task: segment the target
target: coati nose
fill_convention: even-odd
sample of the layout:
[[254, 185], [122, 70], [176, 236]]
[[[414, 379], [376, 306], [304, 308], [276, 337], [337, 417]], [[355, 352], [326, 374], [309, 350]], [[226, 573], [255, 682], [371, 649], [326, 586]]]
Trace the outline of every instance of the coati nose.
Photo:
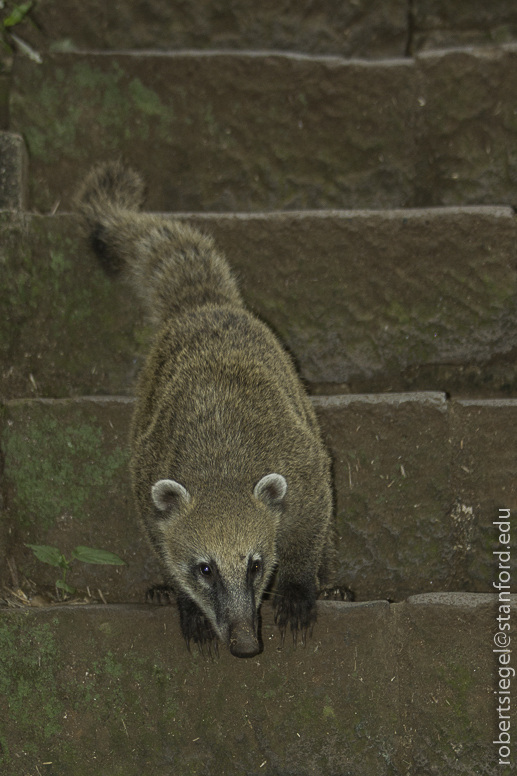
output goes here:
[[230, 651], [233, 656], [244, 658], [251, 657], [258, 654], [262, 651], [262, 647], [253, 628], [245, 626], [235, 626], [230, 629], [230, 639], [229, 643]]

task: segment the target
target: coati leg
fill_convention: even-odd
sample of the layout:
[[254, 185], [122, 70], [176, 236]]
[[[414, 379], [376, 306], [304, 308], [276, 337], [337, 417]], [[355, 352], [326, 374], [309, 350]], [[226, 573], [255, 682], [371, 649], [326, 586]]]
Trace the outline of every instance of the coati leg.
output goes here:
[[216, 635], [211, 625], [199, 608], [187, 595], [176, 592], [173, 588], [165, 586], [156, 586], [147, 591], [146, 600], [151, 603], [158, 605], [170, 605], [176, 601], [180, 617], [180, 626], [186, 645], [189, 650], [191, 641], [198, 646], [201, 652], [206, 645], [210, 655], [213, 642], [216, 653], [218, 648]]
[[211, 624], [196, 604], [186, 595], [182, 593], [178, 593], [176, 597], [180, 618], [180, 622], [181, 630], [187, 647], [190, 651], [190, 642], [193, 641], [199, 648], [202, 653], [205, 646], [208, 648], [208, 653], [211, 654], [211, 648], [213, 643], [217, 653], [217, 638]]
[[165, 586], [158, 585], [147, 590], [146, 595], [146, 602], [161, 606], [171, 605], [175, 600], [175, 593], [172, 588]]
[[323, 549], [318, 576], [320, 587], [318, 594], [318, 600], [337, 601], [354, 601], [354, 596], [353, 592], [344, 586], [335, 585], [335, 568], [336, 552], [335, 547], [336, 543], [333, 527], [328, 531], [327, 536]]
[[295, 645], [300, 632], [303, 645], [305, 644], [307, 631], [311, 631], [317, 617], [316, 608], [316, 602], [318, 590], [314, 580], [310, 581], [295, 582], [280, 578], [275, 589], [274, 607], [275, 613], [275, 622], [279, 627], [283, 644], [287, 627], [289, 624]]
[[[275, 621], [280, 629], [283, 642], [288, 624], [295, 644], [299, 632], [303, 644], [305, 644], [307, 632], [312, 632], [312, 628], [317, 618], [316, 602], [323, 589], [334, 588], [335, 540], [333, 529], [327, 528], [318, 559], [305, 553], [290, 553], [280, 565], [274, 599]], [[305, 572], [300, 575], [301, 568]]]

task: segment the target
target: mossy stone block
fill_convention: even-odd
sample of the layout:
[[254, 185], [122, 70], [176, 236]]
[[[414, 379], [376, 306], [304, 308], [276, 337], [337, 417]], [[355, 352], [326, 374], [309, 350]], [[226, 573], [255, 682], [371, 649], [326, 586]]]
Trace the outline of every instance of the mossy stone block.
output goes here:
[[349, 396], [314, 399], [324, 436], [333, 456], [337, 514], [339, 580], [354, 592], [356, 600], [383, 598], [399, 601], [412, 593], [454, 589], [453, 569], [454, 543], [450, 515], [450, 447], [448, 439], [447, 405], [444, 394], [423, 393]]
[[516, 143], [517, 127], [517, 43], [491, 48], [468, 49], [453, 51], [429, 51], [418, 56], [418, 68], [422, 75], [422, 119], [425, 126], [426, 139], [425, 152], [430, 162], [419, 183], [426, 190], [425, 205], [509, 204], [516, 206], [517, 162]]
[[[27, 206], [28, 184], [28, 163], [26, 147], [22, 136], [11, 132], [0, 131], [0, 210], [21, 210]], [[5, 85], [4, 80], [0, 77], [0, 104], [2, 99], [2, 89]], [[0, 122], [1, 120], [1, 103], [0, 105]]]
[[329, 0], [318, 0], [307, 8], [292, 0], [286, 0], [280, 5], [272, 0], [221, 0], [215, 3], [204, 0], [191, 0], [187, 3], [172, 3], [167, 0], [148, 0], [144, 5], [136, 0], [124, 0], [115, 4], [92, 0], [85, 4], [79, 0], [39, 0], [27, 22], [20, 27], [20, 35], [39, 50], [94, 49], [98, 50], [157, 49], [231, 49], [274, 50], [370, 57], [404, 56], [407, 35], [407, 10], [404, 0], [356, 0], [337, 4]]
[[[494, 523], [500, 508], [517, 509], [514, 481], [515, 455], [512, 433], [516, 401], [446, 402], [443, 393], [416, 393], [313, 398], [326, 444], [333, 458], [338, 544], [338, 582], [352, 590], [358, 600], [385, 598], [399, 601], [413, 593], [460, 590], [491, 592], [498, 536]], [[54, 584], [60, 572], [36, 560], [25, 544], [45, 544], [58, 547], [69, 557], [74, 546], [83, 545], [114, 551], [129, 563], [127, 567], [98, 567], [74, 562], [71, 583], [83, 590], [101, 588], [110, 602], [143, 601], [147, 588], [161, 582], [156, 560], [135, 517], [128, 468], [128, 437], [133, 401], [123, 398], [86, 398], [82, 400], [25, 400], [8, 402], [3, 408], [1, 442], [4, 459], [1, 555], [14, 558], [21, 575], [44, 587]], [[2, 584], [12, 584], [7, 565], [0, 564]]]
[[25, 136], [31, 160], [31, 205], [46, 213], [59, 201], [67, 210], [72, 190], [94, 161], [122, 155], [151, 182], [148, 208], [159, 211], [235, 211], [335, 207], [401, 207], [411, 203], [417, 162], [414, 125], [417, 96], [413, 61], [402, 59], [382, 63], [287, 54], [173, 52], [118, 54], [46, 54], [41, 65], [23, 57], [15, 60], [10, 100], [10, 126]]
[[[512, 353], [517, 347], [517, 272], [513, 258], [517, 241], [517, 224], [510, 208], [462, 208], [371, 212], [279, 213], [268, 215], [194, 216], [191, 221], [212, 234], [237, 272], [246, 301], [275, 329], [294, 355], [304, 378], [311, 383], [349, 384], [354, 392], [373, 392], [411, 385], [414, 370], [426, 366], [429, 383], [422, 380], [414, 387], [447, 389], [449, 382], [467, 392], [473, 383], [479, 391], [492, 380], [495, 367], [486, 363], [497, 354], [514, 364]], [[438, 366], [452, 363], [445, 386]], [[479, 372], [464, 370], [479, 365]]]
[[[507, 549], [499, 545], [499, 528], [493, 523], [499, 519], [500, 511], [514, 515], [517, 509], [517, 447], [513, 438], [517, 422], [517, 399], [472, 400], [466, 399], [453, 402], [451, 408], [451, 443], [453, 455], [453, 477], [452, 484], [455, 500], [452, 512], [455, 528], [457, 553], [464, 568], [461, 589], [476, 591], [487, 590], [497, 579], [498, 556], [493, 554], [495, 550]], [[511, 535], [510, 551], [517, 546], [516, 535]], [[515, 569], [515, 559], [511, 565]]]
[[[245, 301], [274, 329], [293, 354], [304, 379], [314, 386], [325, 383], [325, 392], [336, 393], [342, 385], [355, 392], [435, 387], [458, 393], [497, 391], [507, 396], [516, 390], [512, 380], [517, 343], [516, 272], [512, 257], [517, 239], [517, 225], [510, 209], [496, 207], [417, 211], [296, 213], [180, 216], [213, 236], [236, 273]], [[0, 372], [0, 394], [5, 398], [33, 396], [56, 397], [98, 394], [130, 395], [151, 336], [133, 292], [124, 281], [106, 279], [81, 232], [78, 219], [69, 215], [47, 217], [3, 212], [0, 217], [2, 285], [0, 289], [0, 353], [4, 367]]]
[[[398, 659], [404, 679], [400, 683], [401, 728], [404, 732], [406, 752], [405, 765], [419, 774], [480, 772], [492, 776], [512, 769], [499, 765], [499, 748], [494, 742], [498, 737], [498, 693], [497, 656], [494, 652], [494, 633], [497, 629], [498, 604], [497, 596], [462, 593], [415, 596], [394, 608], [398, 643]], [[517, 596], [512, 596], [511, 616], [514, 622], [517, 615]], [[512, 707], [510, 724], [512, 731], [517, 722], [516, 711]]]
[[3, 398], [37, 396], [55, 398], [88, 394], [126, 394], [132, 391], [135, 376], [149, 335], [130, 289], [123, 284], [116, 287], [105, 276], [90, 252], [86, 240], [80, 232], [78, 220], [65, 217], [44, 218], [27, 214], [3, 211], [0, 215], [0, 269], [2, 273], [0, 288], [0, 394]]
[[50, 769], [55, 776], [104, 776], [106, 772], [128, 776], [140, 776], [141, 772], [269, 775], [284, 773], [363, 776], [366, 771], [373, 776], [402, 773], [473, 772], [481, 767], [488, 776], [501, 773], [494, 743], [497, 681], [492, 640], [497, 597], [472, 594], [419, 595], [404, 603], [373, 602], [368, 604], [320, 603], [317, 622], [305, 648], [281, 644], [269, 604], [262, 607], [263, 654], [249, 660], [237, 660], [224, 649], [211, 658], [186, 650], [180, 635], [176, 609], [135, 606], [58, 607], [40, 611], [0, 610], [0, 645], [4, 659], [0, 665], [0, 689], [9, 702], [0, 707], [0, 762], [10, 776], [23, 776], [31, 770]]
[[413, 28], [413, 50], [428, 50], [464, 46], [487, 46], [517, 41], [517, 8], [513, 0], [496, 0], [490, 4], [482, 0], [456, 0], [452, 3], [448, 0], [414, 0], [412, 4]]
[[[15, 562], [22, 588], [28, 589], [24, 580], [31, 580], [39, 590], [49, 588], [52, 593], [56, 581], [61, 578], [61, 570], [37, 560], [26, 544], [56, 546], [70, 561], [74, 547], [83, 546], [114, 552], [126, 562], [127, 566], [95, 565], [74, 561], [65, 581], [83, 593], [89, 589], [97, 597], [99, 588], [108, 601], [144, 601], [147, 588], [161, 581], [151, 561], [151, 551], [135, 517], [128, 466], [129, 453], [128, 442], [131, 400], [102, 398], [86, 400], [20, 400], [3, 406], [1, 444], [4, 463], [1, 523], [2, 554]], [[7, 564], [3, 563], [1, 572], [3, 584], [12, 585]]]
[[236, 660], [223, 646], [213, 660], [185, 648], [175, 607], [60, 607], [49, 610], [22, 612], [0, 610], [0, 643], [3, 656], [0, 687], [10, 706], [0, 708], [1, 761], [11, 776], [21, 776], [50, 762], [54, 776], [115, 774], [137, 776], [145, 771], [156, 773], [257, 774], [295, 773], [302, 775], [340, 773], [386, 775], [386, 762], [396, 756], [397, 691], [387, 602], [365, 605], [351, 604], [321, 605], [312, 637], [295, 649], [288, 638], [282, 649], [270, 606], [263, 606], [262, 629], [264, 652], [253, 660]]

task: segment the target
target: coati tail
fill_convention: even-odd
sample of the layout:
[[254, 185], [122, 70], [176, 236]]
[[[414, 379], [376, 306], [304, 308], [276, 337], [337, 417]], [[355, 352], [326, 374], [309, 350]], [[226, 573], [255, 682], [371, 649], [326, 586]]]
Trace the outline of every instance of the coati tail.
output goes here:
[[138, 212], [143, 199], [144, 185], [139, 175], [117, 162], [96, 165], [85, 179], [76, 196], [77, 205], [89, 233], [91, 245], [105, 270], [112, 275], [125, 271], [145, 305], [151, 321], [159, 326], [166, 322], [170, 317], [207, 304], [242, 306], [242, 301], [235, 282], [225, 259], [216, 249], [212, 239], [186, 223], [161, 215]]
[[75, 200], [79, 211], [83, 217], [93, 250], [98, 256], [105, 271], [111, 275], [118, 274], [124, 265], [123, 259], [117, 252], [110, 249], [110, 226], [115, 228], [115, 221], [122, 211], [139, 211], [144, 198], [144, 183], [138, 174], [118, 161], [96, 164], [91, 170], [76, 193]]
[[128, 210], [139, 210], [142, 204], [144, 196], [144, 183], [138, 174], [132, 170], [123, 166], [119, 161], [96, 164], [90, 171], [80, 187], [76, 195], [77, 204], [84, 217], [93, 225], [104, 218], [109, 211]]

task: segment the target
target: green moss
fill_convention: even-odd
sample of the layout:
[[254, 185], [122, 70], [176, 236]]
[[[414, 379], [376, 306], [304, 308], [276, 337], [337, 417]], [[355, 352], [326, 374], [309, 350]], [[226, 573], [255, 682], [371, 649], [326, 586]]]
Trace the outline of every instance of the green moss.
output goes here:
[[11, 761], [10, 752], [8, 743], [7, 738], [0, 729], [0, 764], [9, 764]]
[[127, 288], [109, 280], [86, 252], [84, 243], [78, 234], [77, 222], [71, 218], [45, 218], [22, 216], [10, 216], [0, 224], [0, 264], [2, 268], [2, 282], [0, 286], [0, 360], [5, 364], [3, 388], [7, 397], [11, 395], [11, 383], [5, 375], [11, 365], [25, 376], [25, 391], [34, 392], [28, 375], [33, 375], [37, 385], [37, 394], [54, 398], [98, 392], [115, 394], [127, 393], [136, 369], [135, 358], [146, 351], [151, 329], [139, 326], [134, 303], [128, 300]]
[[387, 317], [394, 320], [397, 324], [402, 326], [411, 324], [412, 320], [412, 314], [405, 310], [399, 302], [393, 301], [390, 305], [386, 312]]
[[104, 449], [102, 429], [85, 422], [79, 413], [70, 411], [65, 422], [33, 407], [32, 413], [25, 422], [8, 424], [3, 441], [7, 477], [14, 486], [13, 508], [11, 512], [24, 528], [34, 524], [43, 529], [49, 529], [59, 516], [67, 513], [82, 522], [102, 499], [113, 477], [127, 462], [127, 450], [119, 448], [108, 454]]
[[[3, 622], [0, 627], [0, 696], [7, 700], [9, 708], [9, 718], [16, 721], [17, 737], [23, 739], [23, 750], [28, 754], [37, 754], [40, 746], [61, 733], [64, 704], [58, 699], [56, 669], [58, 664], [56, 660], [56, 641], [54, 633], [57, 617], [52, 622], [30, 627], [28, 621], [18, 617], [15, 622]], [[0, 763], [6, 764], [10, 761], [8, 745], [4, 744], [0, 757]]]
[[91, 123], [93, 118], [98, 143], [105, 149], [119, 149], [120, 139], [148, 140], [155, 131], [162, 140], [170, 138], [170, 126], [176, 119], [173, 106], [162, 102], [157, 92], [147, 86], [138, 78], [129, 79], [120, 62], [111, 60], [98, 66], [85, 59], [75, 63], [66, 73], [62, 68], [49, 66], [50, 70], [41, 67], [33, 68], [30, 78], [24, 77], [21, 91], [14, 89], [11, 103], [12, 121], [22, 129], [32, 157], [49, 165], [61, 158], [84, 159], [89, 153], [89, 144], [83, 141], [86, 132], [91, 141]]

